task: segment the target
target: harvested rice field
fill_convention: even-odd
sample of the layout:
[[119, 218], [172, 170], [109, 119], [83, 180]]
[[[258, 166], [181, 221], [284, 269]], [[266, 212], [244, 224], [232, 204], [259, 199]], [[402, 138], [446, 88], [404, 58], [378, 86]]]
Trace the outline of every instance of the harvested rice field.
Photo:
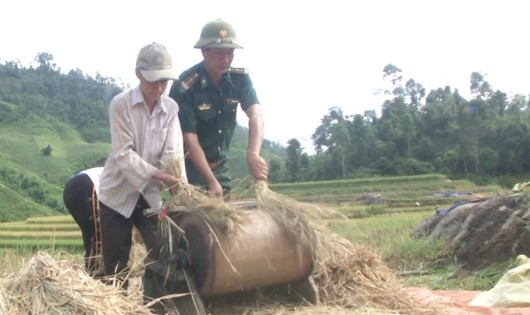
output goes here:
[[[357, 228], [357, 234], [347, 227], [349, 223], [357, 219], [350, 217], [350, 210], [342, 211], [328, 203], [305, 202], [273, 191], [265, 182], [257, 182], [255, 188], [256, 211], [266, 212], [286, 233], [286, 238], [294, 242], [295, 253], [309, 252], [312, 267], [310, 277], [318, 297], [318, 306], [290, 294], [281, 295], [272, 287], [256, 288], [245, 291], [203, 298], [207, 314], [257, 314], [461, 314], [465, 307], [455, 309], [441, 299], [429, 299], [421, 295], [399, 276], [395, 265], [390, 266], [392, 248], [382, 250], [379, 246], [418, 223], [428, 215], [416, 216], [414, 220], [397, 232], [388, 231], [388, 239], [374, 237], [383, 225], [399, 225], [397, 217], [392, 217], [387, 221], [381, 220], [371, 232]], [[26, 258], [2, 268], [3, 277], [0, 283], [0, 314], [157, 314], [150, 306], [162, 305], [169, 300], [177, 300], [178, 296], [165, 296], [146, 305], [142, 296], [141, 280], [143, 257], [141, 253], [131, 257], [132, 268], [129, 276], [132, 284], [125, 290], [116, 283], [94, 279], [84, 272], [81, 241], [71, 242], [79, 236], [68, 216], [47, 222], [45, 218], [35, 220], [30, 223], [11, 223], [12, 230], [0, 236], [8, 245], [4, 245], [4, 252], [23, 252]], [[191, 187], [184, 186], [173, 192], [175, 205], [200, 216], [207, 224], [213, 243], [234, 239], [245, 228], [245, 222], [238, 209], [226, 203], [204, 198]], [[25, 247], [24, 243], [14, 246], [8, 241], [18, 238], [16, 233], [26, 231], [28, 225], [51, 225], [53, 229], [39, 228], [31, 231], [37, 236], [27, 242], [44, 241], [36, 246]], [[480, 309], [466, 309], [467, 314], [497, 314]], [[174, 229], [175, 222], [170, 222], [171, 216], [162, 218], [167, 230]], [[178, 314], [174, 310], [168, 309], [157, 313]], [[407, 268], [417, 268], [417, 264], [409, 263]], [[221, 253], [229, 258], [230, 251]], [[517, 314], [504, 310], [504, 314]], [[63, 249], [71, 255], [65, 255]], [[404, 248], [393, 248], [398, 251]], [[453, 306], [457, 304], [453, 298]]]

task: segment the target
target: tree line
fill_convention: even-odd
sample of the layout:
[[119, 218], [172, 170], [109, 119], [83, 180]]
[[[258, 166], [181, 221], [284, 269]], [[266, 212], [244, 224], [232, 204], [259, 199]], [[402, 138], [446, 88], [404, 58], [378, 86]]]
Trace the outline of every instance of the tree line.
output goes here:
[[391, 88], [384, 92], [390, 97], [383, 103], [380, 117], [372, 109], [362, 114], [347, 115], [338, 107], [331, 107], [312, 136], [316, 154], [310, 156], [304, 153], [297, 138], [289, 140], [287, 148], [287, 160], [284, 164], [283, 178], [288, 181], [302, 181], [390, 175], [410, 175], [430, 173], [441, 173], [453, 178], [467, 178], [479, 184], [492, 182], [510, 187], [517, 181], [525, 179], [530, 173], [530, 111], [527, 96], [518, 94], [510, 97], [504, 92], [493, 89], [484, 75], [478, 72], [471, 73], [470, 80], [471, 99], [465, 100], [457, 90], [448, 86], [431, 90], [428, 94], [424, 87], [412, 79], [403, 82], [402, 70], [390, 63], [383, 69], [383, 78], [389, 81]]

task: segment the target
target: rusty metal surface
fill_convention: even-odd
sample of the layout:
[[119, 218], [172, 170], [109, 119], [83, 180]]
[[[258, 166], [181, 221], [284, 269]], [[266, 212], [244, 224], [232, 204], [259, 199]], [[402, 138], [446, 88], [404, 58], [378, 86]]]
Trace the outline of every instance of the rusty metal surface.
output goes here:
[[308, 249], [298, 246], [290, 240], [283, 225], [279, 224], [269, 213], [257, 209], [245, 209], [240, 213], [243, 222], [241, 231], [235, 235], [228, 237], [224, 235], [213, 235], [207, 223], [200, 216], [189, 213], [183, 216], [178, 225], [185, 231], [189, 243], [192, 262], [192, 269], [196, 280], [199, 293], [204, 296], [208, 296], [246, 290], [258, 287], [293, 282], [308, 276], [311, 272], [312, 266], [311, 256]]

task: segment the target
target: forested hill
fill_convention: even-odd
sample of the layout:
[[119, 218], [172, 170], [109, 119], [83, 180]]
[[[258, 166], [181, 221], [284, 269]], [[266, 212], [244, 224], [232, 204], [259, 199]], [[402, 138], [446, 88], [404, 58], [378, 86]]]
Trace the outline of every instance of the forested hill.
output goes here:
[[[48, 215], [65, 211], [62, 199], [62, 188], [67, 179], [78, 171], [103, 164], [110, 147], [110, 133], [108, 123], [108, 105], [113, 96], [122, 91], [125, 87], [119, 86], [114, 78], [103, 77], [97, 74], [95, 78], [84, 74], [78, 69], [63, 74], [53, 62], [53, 55], [46, 53], [39, 53], [36, 58], [38, 67], [26, 67], [15, 61], [6, 62], [0, 66], [0, 222], [22, 219], [35, 215]], [[246, 159], [247, 129], [238, 125], [230, 153], [232, 171], [235, 179], [248, 177], [248, 170]], [[281, 156], [283, 148], [277, 144], [265, 140], [263, 152], [266, 156]]]

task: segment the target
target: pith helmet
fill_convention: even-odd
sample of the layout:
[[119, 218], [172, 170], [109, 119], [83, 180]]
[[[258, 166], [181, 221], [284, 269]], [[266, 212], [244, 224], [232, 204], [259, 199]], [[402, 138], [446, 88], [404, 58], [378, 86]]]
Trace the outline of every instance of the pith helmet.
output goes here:
[[200, 38], [194, 46], [194, 48], [244, 48], [239, 43], [236, 33], [234, 29], [228, 22], [218, 19], [206, 24], [203, 28], [201, 32]]

